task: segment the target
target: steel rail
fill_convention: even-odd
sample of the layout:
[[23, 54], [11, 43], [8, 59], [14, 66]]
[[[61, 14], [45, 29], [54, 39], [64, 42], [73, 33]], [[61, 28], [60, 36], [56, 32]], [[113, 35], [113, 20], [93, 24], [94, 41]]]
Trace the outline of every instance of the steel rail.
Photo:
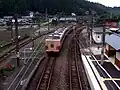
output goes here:
[[[45, 31], [42, 35], [32, 38], [34, 39], [28, 38], [28, 41], [24, 42], [19, 44], [19, 48], [21, 48], [30, 43], [34, 40], [35, 40], [39, 38], [44, 35], [48, 34], [54, 31], [55, 30], [51, 31], [47, 32], [49, 31]], [[1, 62], [10, 55], [11, 52], [15, 50], [15, 46], [12, 47], [14, 48], [12, 48], [6, 52], [1, 56], [0, 57], [0, 62]]]
[[[33, 63], [34, 62], [37, 55], [38, 55], [39, 51], [38, 51], [33, 58], [31, 62], [22, 76], [20, 80], [17, 84], [14, 90], [16, 90], [18, 87], [20, 83], [26, 74], [30, 67]], [[43, 46], [39, 47], [41, 50], [42, 47]], [[27, 62], [28, 64], [28, 61]]]
[[[75, 48], [73, 49], [72, 48], [71, 46], [70, 51], [71, 54], [69, 55], [72, 55], [71, 60], [69, 60], [69, 76], [70, 82], [69, 80], [70, 84], [69, 82], [69, 88], [70, 90], [74, 90], [78, 89], [83, 90], [82, 84], [81, 83], [79, 71], [78, 66], [77, 62], [78, 64], [77, 59], [77, 57], [75, 47], [76, 49], [75, 45], [75, 43], [73, 48]], [[74, 50], [74, 53], [73, 51], [71, 50]], [[76, 86], [74, 86], [75, 83]], [[79, 81], [76, 81], [77, 80]]]
[[[76, 70], [77, 70], [77, 76], [78, 76], [79, 86], [80, 87], [80, 90], [83, 90], [82, 83], [81, 83], [80, 72], [79, 72], [79, 68], [78, 68], [78, 61], [77, 61], [78, 58], [77, 58], [77, 50], [76, 47], [75, 47], [75, 57], [74, 58], [75, 58], [75, 66], [76, 66]], [[75, 46], [77, 46], [75, 45]], [[76, 57], [76, 58], [75, 57]]]
[[[24, 70], [25, 66], [26, 65], [24, 65], [19, 72], [15, 78], [10, 85], [7, 90], [10, 90], [11, 87], [17, 79], [23, 70]], [[33, 52], [27, 61], [27, 64], [28, 62], [32, 57], [36, 51], [39, 46], [39, 44], [37, 47]], [[31, 60], [33, 61], [29, 64], [31, 65], [34, 60]], [[42, 42], [42, 41], [41, 40], [41, 42]]]
[[[37, 86], [36, 90], [39, 90], [41, 88], [41, 86], [43, 83], [46, 83], [46, 85], [44, 86], [42, 88], [44, 88], [44, 90], [49, 90], [50, 87], [50, 82], [52, 77], [53, 71], [54, 69], [56, 58], [51, 59], [51, 57], [48, 58], [48, 62], [46, 64], [42, 72], [40, 79], [39, 79], [39, 82]], [[49, 65], [51, 62], [52, 61], [52, 64], [49, 66]], [[45, 78], [46, 76], [48, 76], [48, 78]], [[45, 79], [46, 82], [43, 81]], [[49, 70], [49, 71], [48, 71]], [[49, 72], [49, 73], [48, 72]], [[48, 75], [49, 74], [49, 75]]]
[[29, 84], [31, 79], [32, 79], [33, 76], [36, 72], [40, 65], [43, 61], [45, 58], [45, 56], [44, 56], [41, 58], [40, 59], [32, 71], [28, 77], [28, 78], [25, 84], [23, 85], [22, 90], [26, 90], [28, 86], [28, 84]]

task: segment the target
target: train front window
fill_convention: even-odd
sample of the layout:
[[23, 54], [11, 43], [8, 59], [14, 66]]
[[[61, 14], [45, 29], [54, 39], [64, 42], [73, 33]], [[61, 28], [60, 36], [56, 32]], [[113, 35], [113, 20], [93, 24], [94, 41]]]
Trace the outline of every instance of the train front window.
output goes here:
[[58, 36], [48, 36], [48, 39], [60, 39], [60, 37]]
[[58, 36], [54, 36], [53, 39], [60, 39], [60, 37]]

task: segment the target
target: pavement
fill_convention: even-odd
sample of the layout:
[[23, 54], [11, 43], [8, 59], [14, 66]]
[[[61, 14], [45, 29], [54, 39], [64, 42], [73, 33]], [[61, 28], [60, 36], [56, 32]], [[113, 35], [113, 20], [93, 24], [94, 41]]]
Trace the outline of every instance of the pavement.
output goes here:
[[[82, 54], [83, 61], [85, 61], [85, 58], [90, 64], [88, 65], [90, 65], [93, 71], [91, 72], [93, 72], [96, 79], [99, 85], [102, 89], [103, 90], [120, 90], [120, 72], [118, 68], [117, 69], [116, 65], [114, 65], [112, 58], [107, 57], [106, 53], [105, 55], [104, 53], [104, 63], [105, 64], [101, 65], [101, 53], [102, 47], [101, 49], [100, 45], [98, 49], [98, 45], [94, 45], [90, 48], [87, 49], [89, 50], [85, 50], [90, 53], [88, 55], [88, 52], [85, 56], [85, 54]], [[97, 89], [95, 82], [94, 84], [95, 80], [94, 82], [93, 80], [94, 90], [98, 90], [100, 89]], [[93, 77], [90, 78], [93, 79]], [[88, 74], [90, 74], [89, 72]], [[95, 88], [96, 86], [96, 89]]]
[[[93, 41], [91, 45], [89, 45], [89, 38], [88, 38], [86, 43], [88, 43], [87, 47], [84, 46], [84, 47], [80, 45], [81, 55], [86, 73], [88, 80], [90, 84], [91, 89], [94, 90], [120, 90], [120, 70], [114, 63], [114, 58], [112, 57], [108, 57], [105, 53], [104, 56], [104, 62], [105, 63], [101, 64], [101, 55], [102, 45], [100, 44], [102, 40], [101, 41], [101, 37], [103, 36], [92, 33], [93, 37], [91, 38], [95, 40], [94, 41], [92, 40]], [[102, 30], [101, 29], [101, 28], [97, 28], [96, 31]], [[83, 33], [84, 35], [86, 34], [84, 33]], [[80, 40], [81, 42], [83, 41], [81, 40]], [[83, 36], [86, 37], [88, 36]]]

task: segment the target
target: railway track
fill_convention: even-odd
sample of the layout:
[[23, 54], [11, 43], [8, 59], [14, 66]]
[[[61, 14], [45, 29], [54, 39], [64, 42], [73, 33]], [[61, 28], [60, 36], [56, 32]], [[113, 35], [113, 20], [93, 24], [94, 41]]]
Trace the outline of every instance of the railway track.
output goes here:
[[[46, 58], [41, 61], [43, 61], [39, 66], [35, 73], [34, 74], [34, 75], [31, 79], [28, 85], [28, 89], [27, 87], [26, 90], [49, 90], [50, 88], [51, 81], [52, 77], [55, 64], [56, 60], [56, 58], [54, 57], [46, 57]], [[42, 69], [41, 70], [41, 66], [43, 63], [44, 61], [44, 65]]]
[[[83, 33], [82, 32], [80, 36], [84, 37], [82, 38], [81, 39], [78, 35], [77, 39], [79, 47], [80, 50], [82, 47], [83, 51], [82, 49], [82, 54], [84, 55], [88, 62], [87, 55], [91, 56], [89, 57], [94, 57], [92, 58], [96, 59], [96, 64], [95, 64], [98, 68], [100, 72], [101, 72], [103, 76], [107, 76], [106, 75], [110, 78], [112, 78], [108, 73], [107, 74], [105, 70], [97, 60], [94, 55], [89, 47], [90, 47], [88, 44], [88, 40], [90, 44], [89, 36], [87, 36], [88, 35], [90, 34], [87, 34], [86, 35], [86, 37], [83, 36], [84, 33], [85, 36], [85, 33], [87, 33], [88, 32], [85, 32]], [[107, 83], [108, 85], [109, 87], [110, 85], [111, 90], [118, 90], [119, 89], [119, 85], [113, 80], [112, 81]], [[103, 90], [104, 89], [100, 83], [99, 83], [99, 79], [98, 79], [96, 74], [95, 73], [93, 69], [92, 69], [97, 81], [98, 81], [98, 82], [100, 86], [101, 90]], [[88, 51], [83, 50], [85, 49], [88, 48]], [[104, 70], [105, 73], [103, 73]], [[115, 85], [112, 84], [113, 82], [114, 84]], [[88, 53], [89, 53], [90, 54], [88, 54]], [[115, 86], [116, 86], [116, 87], [115, 88]]]
[[[55, 64], [56, 59], [55, 61], [55, 59], [57, 58], [53, 57], [49, 57], [45, 59], [48, 59], [45, 61], [49, 61], [45, 64], [44, 62], [44, 64], [40, 64], [39, 67], [35, 73], [32, 77], [29, 84], [28, 83], [28, 88], [27, 86], [26, 90], [40, 90], [38, 89], [43, 90], [53, 90], [51, 89], [52, 83], [52, 81], [54, 77], [53, 72], [53, 68], [55, 71], [54, 66], [56, 66], [52, 64]], [[71, 28], [70, 29], [71, 31]]]
[[[78, 61], [77, 57], [78, 58], [76, 53], [76, 49], [75, 45], [72, 45], [72, 47], [70, 49], [71, 54], [70, 52], [71, 59], [70, 57], [68, 64], [69, 64], [69, 90], [83, 90], [82, 84], [81, 81], [80, 73], [78, 69], [78, 63], [77, 59]], [[73, 43], [75, 43], [74, 41]]]
[[39, 82], [37, 86], [36, 90], [49, 90], [50, 86], [50, 84], [53, 72], [55, 64], [56, 58], [52, 57], [50, 57], [49, 56], [48, 61], [42, 72], [41, 76], [39, 80]]
[[[27, 88], [25, 89], [28, 90], [53, 90], [50, 88], [52, 88], [51, 86], [52, 82], [51, 82], [52, 80], [51, 79], [55, 76], [51, 76], [53, 75], [53, 72], [55, 64], [56, 58], [50, 57], [45, 58], [47, 59], [41, 60], [44, 61], [44, 65], [43, 63], [39, 65], [39, 66], [32, 77], [29, 83]], [[69, 79], [68, 83], [70, 82], [69, 86], [69, 90], [88, 90], [83, 88], [83, 86], [86, 86], [82, 84], [85, 84], [83, 83], [82, 82], [81, 77], [79, 73], [80, 73], [78, 65], [78, 58], [80, 57], [77, 57], [77, 49], [72, 49], [76, 47], [76, 45], [75, 47], [73, 43], [72, 42], [73, 46], [72, 48], [71, 46], [70, 52], [73, 52], [68, 55], [73, 57], [71, 57], [70, 58], [71, 62], [70, 60], [69, 65], [69, 73], [68, 77], [70, 76], [71, 79]], [[43, 65], [45, 66], [40, 66]], [[82, 27], [81, 29], [83, 29]], [[72, 58], [72, 61], [71, 59]]]
[[[27, 60], [27, 64], [23, 67], [13, 81], [10, 85], [7, 90], [21, 90], [23, 86], [24, 82], [22, 85], [21, 82], [25, 81], [25, 83], [28, 76], [31, 72], [31, 71], [35, 66], [35, 65], [38, 61], [39, 60], [36, 55], [39, 55], [39, 53], [35, 54], [37, 53], [34, 53], [30, 56], [30, 59]], [[40, 76], [40, 74], [38, 74], [40, 78], [38, 80], [38, 76], [37, 78], [37, 82], [35, 78], [34, 80], [35, 80], [37, 85], [34, 86], [36, 86], [35, 89], [30, 89], [33, 90], [49, 90], [50, 88], [51, 81], [54, 68], [56, 59], [57, 58], [49, 57], [48, 58], [44, 68], [43, 69]], [[77, 58], [76, 60], [76, 53], [72, 53], [77, 50], [75, 48], [73, 52], [72, 51], [72, 47], [71, 49], [71, 55], [69, 56], [72, 56], [72, 61], [70, 58], [71, 62], [69, 62], [69, 73], [70, 71], [69, 75], [71, 79], [70, 80], [71, 85], [70, 83], [69, 88], [72, 88], [69, 90], [80, 90], [78, 89], [82, 90], [83, 88], [81, 84], [80, 86], [80, 82], [82, 84], [80, 79], [81, 79], [78, 69], [77, 59], [78, 60]], [[31, 57], [35, 57], [33, 60]], [[73, 43], [73, 47], [75, 47], [74, 45]], [[86, 90], [85, 88], [84, 90]]]
[[81, 56], [80, 52], [81, 54], [78, 43], [76, 42], [80, 39], [77, 38], [81, 32], [84, 28], [77, 28], [74, 33], [74, 34], [73, 38], [71, 42], [71, 46], [69, 48], [69, 53], [68, 53], [70, 57], [69, 58], [68, 64], [69, 68], [68, 66], [69, 76], [69, 90], [90, 90], [90, 88], [88, 82], [87, 77], [85, 73], [84, 67], [82, 62], [81, 58], [80, 54]]
[[[77, 52], [76, 56], [78, 60], [78, 69], [80, 73], [79, 74], [79, 75], [81, 79], [81, 83], [83, 87], [83, 89], [81, 90], [91, 90], [90, 87], [89, 83], [88, 82], [88, 81], [84, 67], [83, 62], [81, 58], [81, 54], [79, 46], [76, 41], [76, 49], [75, 47], [76, 51], [76, 54]], [[77, 39], [77, 38], [76, 37], [76, 39]]]
[[[46, 32], [42, 34], [39, 36], [32, 38], [34, 39], [29, 38], [23, 42], [19, 43], [19, 48], [21, 48], [33, 41], [37, 39], [42, 36], [52, 32], [51, 30], [50, 32]], [[10, 53], [16, 49], [16, 48], [15, 44], [12, 48], [4, 53], [2, 53], [4, 54], [0, 56], [0, 62], [4, 61], [6, 58], [10, 56]]]
[[11, 83], [7, 89], [8, 90], [21, 90], [23, 85], [25, 84], [23, 82], [27, 81], [28, 77], [31, 72], [31, 71], [35, 66], [39, 60], [41, 56], [42, 57], [43, 56], [39, 54], [42, 53], [38, 50], [43, 50], [44, 48], [44, 44], [42, 44], [43, 39], [40, 44], [38, 46], [34, 51], [30, 57], [28, 57], [30, 58], [26, 60], [26, 65], [24, 65], [13, 81]]
[[[44, 35], [54, 32], [57, 28], [60, 28], [58, 27], [53, 30], [48, 32], [49, 31], [43, 31], [45, 32], [40, 34], [42, 35], [34, 37], [33, 39], [31, 38], [26, 38], [28, 39], [24, 42], [19, 43], [19, 48], [21, 48], [33, 41], [39, 38]], [[15, 44], [12, 48], [5, 52], [0, 56], [0, 63], [6, 59], [6, 58], [10, 56], [11, 52], [15, 50], [16, 48]]]
[[[6, 58], [10, 56], [10, 53], [16, 49], [16, 48], [15, 44], [14, 46], [4, 53], [2, 53], [4, 54], [0, 56], [0, 62], [1, 62], [6, 59]], [[19, 44], [19, 48], [21, 48], [31, 42], [33, 41], [29, 38], [24, 41], [20, 43]]]
[[[0, 49], [4, 49], [4, 48], [12, 46], [12, 44], [15, 45], [15, 40], [14, 42], [10, 42], [6, 44], [2, 45], [0, 45]], [[28, 36], [24, 36], [24, 37], [19, 39], [20, 43], [21, 42], [27, 39], [28, 38], [30, 37]]]

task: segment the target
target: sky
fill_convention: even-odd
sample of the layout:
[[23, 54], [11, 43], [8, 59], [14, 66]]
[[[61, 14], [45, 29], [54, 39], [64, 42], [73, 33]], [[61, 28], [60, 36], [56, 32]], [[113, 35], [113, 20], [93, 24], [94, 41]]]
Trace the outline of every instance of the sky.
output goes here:
[[120, 6], [120, 0], [88, 0], [88, 1], [101, 3], [102, 4], [106, 6], [112, 7], [116, 6]]

